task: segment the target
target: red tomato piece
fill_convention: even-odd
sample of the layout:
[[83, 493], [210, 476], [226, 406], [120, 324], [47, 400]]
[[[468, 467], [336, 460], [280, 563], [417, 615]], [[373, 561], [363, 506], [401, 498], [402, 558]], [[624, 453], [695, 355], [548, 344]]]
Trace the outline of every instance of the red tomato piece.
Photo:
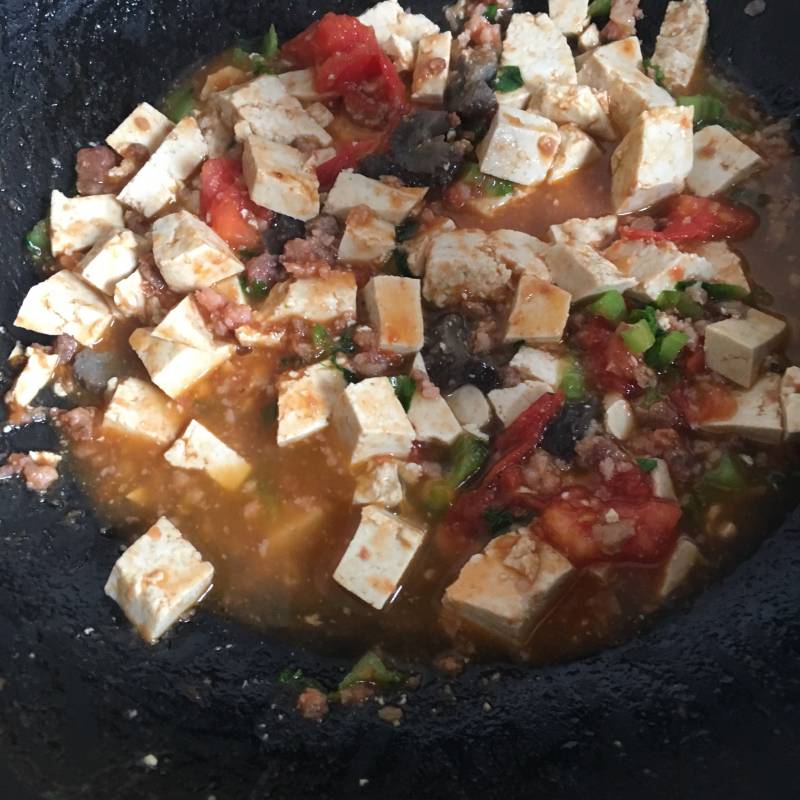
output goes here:
[[576, 334], [575, 341], [585, 355], [583, 361], [589, 380], [599, 389], [619, 392], [627, 396], [634, 396], [642, 391], [636, 379], [636, 372], [642, 368], [643, 361], [641, 356], [630, 352], [609, 322], [599, 317], [592, 317]]
[[283, 58], [297, 66], [318, 66], [325, 60], [338, 53], [345, 53], [362, 44], [373, 44], [377, 48], [374, 30], [354, 17], [329, 12], [297, 36], [285, 43], [281, 50]]
[[339, 146], [336, 155], [316, 168], [317, 177], [320, 183], [320, 187], [323, 191], [330, 188], [341, 170], [353, 168], [357, 165], [360, 159], [378, 150], [382, 143], [380, 138], [349, 142]]
[[686, 381], [676, 387], [670, 394], [669, 399], [678, 410], [688, 424], [699, 424], [705, 421], [726, 419], [730, 417], [736, 412], [738, 404], [735, 396], [729, 387], [716, 381], [701, 378], [693, 381]]
[[319, 64], [315, 76], [315, 87], [319, 92], [344, 91], [349, 84], [356, 84], [373, 80], [379, 77], [381, 73], [380, 58], [381, 54], [376, 43], [365, 43], [357, 46], [353, 50], [334, 54]]

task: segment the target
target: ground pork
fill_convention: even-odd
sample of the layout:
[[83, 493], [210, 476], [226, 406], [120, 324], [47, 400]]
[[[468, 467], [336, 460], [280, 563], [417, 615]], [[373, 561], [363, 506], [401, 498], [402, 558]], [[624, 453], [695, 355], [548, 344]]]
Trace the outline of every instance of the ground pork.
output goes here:
[[211, 288], [204, 288], [195, 292], [193, 296], [205, 318], [208, 327], [216, 336], [223, 337], [229, 336], [239, 327], [252, 322], [252, 312], [250, 306], [232, 302]]
[[544, 450], [536, 450], [524, 468], [522, 474], [523, 484], [532, 492], [539, 497], [549, 497], [561, 491], [564, 472], [560, 462]]
[[75, 407], [77, 408], [62, 412], [57, 415], [57, 420], [70, 438], [76, 441], [90, 441], [94, 436], [95, 432], [95, 428], [99, 420], [99, 409], [92, 407]]
[[250, 284], [256, 282], [263, 285], [268, 289], [286, 278], [286, 272], [280, 264], [278, 256], [265, 251], [247, 261], [245, 266], [247, 279]]
[[7, 479], [18, 475], [22, 476], [28, 488], [33, 491], [44, 492], [59, 478], [57, 467], [61, 457], [51, 453], [13, 453], [8, 456], [7, 462], [0, 467], [0, 480]]
[[74, 338], [67, 334], [62, 334], [55, 338], [54, 351], [59, 357], [60, 363], [65, 364], [71, 363], [75, 356], [79, 348], [79, 344]]
[[336, 263], [339, 243], [341, 239], [341, 233], [338, 221], [330, 215], [322, 215], [306, 224], [306, 238], [296, 238], [286, 242], [280, 261], [286, 271], [298, 277], [308, 277], [327, 274]]
[[636, 35], [636, 20], [643, 18], [643, 13], [639, 8], [640, 0], [613, 0], [609, 16], [609, 21], [601, 33], [606, 41], [613, 41]]
[[118, 192], [121, 180], [110, 175], [111, 171], [118, 165], [118, 155], [111, 149], [104, 145], [79, 149], [76, 156], [76, 187], [79, 195], [93, 195]]
[[309, 687], [300, 694], [297, 701], [297, 708], [301, 715], [307, 719], [317, 721], [321, 721], [327, 714], [329, 709], [327, 697], [321, 690], [312, 687]]

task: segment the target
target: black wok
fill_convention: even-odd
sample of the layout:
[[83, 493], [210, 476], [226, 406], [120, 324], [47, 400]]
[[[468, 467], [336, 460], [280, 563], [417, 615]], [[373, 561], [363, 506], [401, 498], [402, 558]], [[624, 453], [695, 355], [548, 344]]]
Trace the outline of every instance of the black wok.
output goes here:
[[[636, 640], [580, 662], [532, 670], [501, 664], [472, 666], [454, 682], [424, 671], [423, 687], [410, 697], [399, 729], [378, 720], [374, 706], [331, 714], [320, 726], [300, 719], [275, 683], [280, 670], [292, 663], [333, 684], [347, 662], [293, 650], [277, 638], [261, 636], [202, 611], [155, 648], [143, 644], [101, 590], [119, 547], [97, 521], [84, 498], [68, 478], [62, 495], [41, 501], [12, 481], [0, 487], [0, 798], [189, 798], [422, 797], [641, 798], [797, 798], [800, 745], [800, 516], [795, 515], [744, 564], [688, 606], [678, 609]], [[0, 0], [0, 321], [9, 331], [0, 335], [0, 357], [20, 334], [9, 325], [32, 276], [20, 244], [23, 233], [43, 214], [51, 186], [73, 193], [73, 152], [81, 145], [101, 139], [139, 99], [157, 100], [177, 73], [242, 36], [258, 35], [273, 20], [283, 36], [301, 29], [321, 10], [305, 0], [262, 2], [191, 0]], [[738, 76], [778, 114], [795, 114], [800, 99], [795, 0], [767, 0], [767, 12], [752, 19], [742, 12], [748, 0], [710, 0], [714, 15], [711, 47], [720, 67]], [[52, 430], [35, 424], [0, 436], [0, 452], [55, 444]], [[651, 35], [665, 2], [646, 2], [645, 34]], [[331, 0], [324, 8], [349, 11], [367, 4]], [[414, 7], [434, 14], [438, 4], [419, 0]], [[159, 759], [154, 769], [141, 763], [147, 753]], [[546, 3], [520, 3], [536, 10]]]

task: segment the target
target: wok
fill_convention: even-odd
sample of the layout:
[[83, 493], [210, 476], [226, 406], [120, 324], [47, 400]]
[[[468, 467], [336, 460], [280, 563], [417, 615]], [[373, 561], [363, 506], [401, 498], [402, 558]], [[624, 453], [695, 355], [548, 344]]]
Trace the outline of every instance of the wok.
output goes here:
[[[120, 548], [68, 476], [61, 494], [41, 500], [11, 481], [0, 487], [0, 798], [285, 798], [365, 797], [708, 798], [797, 797], [797, 763], [800, 747], [800, 518], [795, 514], [747, 561], [697, 599], [675, 610], [634, 641], [574, 663], [532, 669], [510, 664], [473, 664], [455, 681], [422, 669], [423, 686], [409, 697], [400, 728], [379, 721], [374, 705], [332, 713], [320, 726], [298, 717], [275, 679], [289, 663], [333, 684], [352, 661], [293, 648], [278, 637], [261, 635], [203, 611], [154, 648], [142, 643], [101, 589]], [[141, 99], [158, 100], [178, 73], [243, 36], [256, 36], [272, 21], [283, 37], [298, 31], [324, 10], [353, 11], [367, 4], [330, 0], [323, 7], [301, 0], [274, 2], [188, 0], [0, 0], [0, 276], [0, 357], [23, 335], [9, 326], [33, 275], [21, 247], [22, 234], [44, 213], [50, 187], [72, 193], [75, 148], [100, 139]], [[713, 16], [711, 48], [720, 69], [739, 77], [774, 113], [795, 114], [800, 98], [794, 0], [767, 0], [766, 12], [752, 19], [742, 12], [748, 0], [710, 0]], [[1, 434], [0, 453], [56, 444], [48, 426], [33, 425]], [[645, 2], [644, 34], [651, 39], [665, 2]], [[437, 16], [438, 2], [418, 0], [414, 8]], [[142, 764], [146, 754], [156, 755], [157, 767]], [[536, 11], [546, 3], [522, 3]]]

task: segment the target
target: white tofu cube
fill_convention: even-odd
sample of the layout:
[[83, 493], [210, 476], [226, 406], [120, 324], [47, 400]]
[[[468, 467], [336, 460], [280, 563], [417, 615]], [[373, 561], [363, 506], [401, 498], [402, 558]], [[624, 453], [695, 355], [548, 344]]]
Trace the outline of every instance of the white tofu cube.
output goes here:
[[524, 379], [531, 379], [544, 382], [554, 389], [560, 383], [564, 367], [563, 360], [556, 354], [540, 349], [526, 346], [522, 346], [511, 360], [509, 366], [517, 370]]
[[630, 437], [635, 429], [635, 418], [631, 406], [625, 398], [619, 393], [608, 393], [603, 397], [604, 427], [607, 433], [616, 438], [623, 441]]
[[353, 505], [377, 505], [389, 509], [396, 508], [403, 500], [404, 494], [399, 474], [399, 463], [393, 459], [368, 462], [364, 469], [356, 476], [353, 500]]
[[607, 93], [586, 85], [566, 84], [547, 82], [540, 85], [533, 90], [527, 109], [551, 120], [559, 125], [571, 123], [592, 135], [602, 139], [612, 141], [617, 138], [609, 116], [609, 99]]
[[225, 155], [232, 144], [234, 139], [232, 129], [225, 121], [216, 106], [206, 105], [206, 107], [196, 118], [208, 150], [208, 158], [217, 158]]
[[363, 24], [373, 27], [380, 47], [392, 60], [399, 71], [409, 71], [414, 67], [415, 47], [423, 37], [439, 32], [438, 26], [422, 14], [407, 14], [396, 0], [386, 0], [377, 4], [363, 13], [358, 18]]
[[138, 145], [143, 147], [152, 154], [174, 127], [172, 122], [163, 114], [147, 102], [142, 102], [131, 113], [106, 139], [106, 143], [120, 155], [124, 155], [124, 151], [131, 145]]
[[348, 385], [334, 408], [333, 422], [339, 437], [349, 452], [352, 464], [358, 464], [375, 457], [386, 456], [405, 458], [409, 453], [415, 437], [415, 432], [387, 377], [367, 378], [359, 383]]
[[573, 302], [589, 299], [611, 290], [623, 292], [636, 284], [636, 279], [623, 275], [614, 264], [604, 258], [588, 245], [575, 245], [557, 244], [552, 246], [545, 256], [545, 260], [551, 272], [554, 283], [571, 294]]
[[476, 149], [481, 172], [499, 178], [525, 185], [535, 185], [545, 180], [559, 146], [560, 136], [557, 125], [546, 118], [534, 113], [501, 106], [497, 111], [488, 132]]
[[736, 391], [737, 409], [733, 415], [725, 419], [707, 420], [700, 425], [700, 429], [713, 433], [737, 435], [760, 443], [773, 444], [780, 442], [783, 437], [783, 423], [780, 400], [781, 376], [768, 374], [758, 380], [750, 389]]
[[527, 107], [530, 100], [530, 92], [526, 87], [522, 86], [507, 92], [496, 91], [495, 96], [499, 106], [506, 106], [510, 108], [523, 109]]
[[582, 131], [577, 125], [567, 124], [559, 127], [560, 139], [559, 147], [552, 163], [548, 178], [548, 183], [555, 183], [596, 161], [602, 156], [602, 152], [591, 137]]
[[202, 556], [166, 517], [161, 517], [149, 530], [128, 548], [116, 562], [105, 586], [105, 593], [117, 603], [142, 637], [151, 644], [157, 641], [173, 623], [199, 602], [211, 586], [214, 570], [211, 564], [202, 560]]
[[525, 84], [530, 88], [543, 81], [551, 81], [563, 83], [576, 83], [576, 73], [572, 53], [566, 38], [547, 14], [516, 13], [512, 15], [504, 39], [500, 65], [506, 66], [510, 65], [519, 67]]
[[191, 115], [182, 119], [167, 136], [149, 159], [117, 196], [119, 201], [148, 218], [152, 217], [168, 204], [174, 202], [183, 182], [193, 173], [208, 154], [208, 147], [196, 120]]
[[[443, 396], [439, 395], [428, 397], [424, 396], [418, 388], [412, 397], [408, 411], [408, 418], [416, 433], [417, 441], [428, 443], [437, 443], [447, 445], [452, 445], [462, 432], [462, 428], [449, 405]], [[427, 375], [427, 371], [421, 355], [417, 354], [413, 363], [413, 369]]]
[[359, 265], [382, 265], [391, 255], [395, 247], [395, 226], [380, 218], [366, 206], [357, 206], [348, 213], [344, 232], [338, 249], [338, 258], [341, 262]]
[[436, 217], [432, 223], [426, 225], [421, 229], [409, 240], [400, 245], [405, 253], [409, 270], [414, 277], [420, 277], [424, 274], [432, 243], [439, 234], [456, 229], [455, 223], [451, 219], [444, 217]]
[[379, 45], [395, 30], [401, 16], [405, 13], [403, 8], [397, 0], [383, 0], [362, 13], [358, 18], [361, 23], [374, 29]]
[[323, 276], [279, 283], [272, 290], [258, 313], [258, 318], [272, 323], [279, 322], [295, 317], [303, 318], [312, 323], [325, 323], [340, 319], [351, 320], [355, 318], [357, 286], [354, 275], [348, 272], [334, 271]]
[[693, 194], [703, 197], [708, 197], [726, 192], [736, 184], [744, 180], [764, 165], [762, 158], [754, 151], [721, 126], [712, 124], [695, 133], [693, 141], [694, 155], [693, 165], [687, 179], [687, 187]]
[[51, 249], [54, 256], [87, 249], [114, 232], [124, 228], [122, 207], [113, 195], [105, 194], [68, 198], [55, 189], [51, 194], [50, 219], [50, 235]]
[[313, 364], [302, 373], [296, 372], [289, 372], [279, 386], [278, 403], [278, 420], [277, 443], [280, 448], [306, 439], [327, 427], [334, 406], [345, 388], [346, 382], [341, 372], [329, 364]]
[[501, 229], [490, 232], [487, 244], [496, 261], [504, 265], [517, 276], [530, 275], [545, 281], [550, 281], [550, 273], [543, 259], [544, 254], [548, 251], [548, 245], [535, 237], [520, 231], [507, 229]]
[[682, 191], [687, 177], [692, 169], [693, 157], [692, 132], [693, 109], [689, 107], [659, 108], [644, 112], [612, 155], [612, 201], [617, 214], [623, 214], [641, 210]]
[[234, 304], [248, 304], [248, 299], [242, 287], [242, 284], [237, 274], [219, 282], [214, 284], [212, 288], [218, 293]]
[[16, 379], [7, 399], [21, 407], [27, 407], [32, 403], [37, 395], [52, 379], [59, 362], [59, 355], [48, 353], [38, 346], [25, 348], [26, 364]]
[[697, 247], [696, 251], [698, 255], [706, 259], [711, 265], [712, 270], [710, 282], [738, 286], [749, 292], [750, 285], [740, 258], [724, 241], [706, 243]]
[[422, 347], [424, 339], [424, 327], [420, 291], [420, 283], [419, 279], [385, 275], [375, 275], [364, 287], [363, 296], [370, 325], [378, 335], [380, 349], [402, 354], [418, 352]]
[[319, 215], [319, 183], [311, 161], [300, 151], [287, 145], [265, 140], [254, 136], [245, 141], [242, 159], [243, 173], [252, 200], [259, 205], [290, 217], [306, 221]]
[[[303, 103], [311, 103], [326, 100], [334, 97], [335, 93], [321, 93], [316, 90], [314, 83], [314, 68], [307, 68], [298, 70], [288, 71], [277, 76], [282, 83], [284, 90], [290, 95], [296, 98]], [[324, 127], [324, 123], [319, 123]]]
[[199, 470], [204, 472], [219, 485], [228, 490], [236, 490], [246, 479], [251, 471], [251, 466], [232, 449], [225, 444], [206, 428], [195, 420], [191, 420], [185, 431], [164, 454], [164, 458], [174, 467], [189, 470]]
[[366, 205], [380, 218], [394, 225], [399, 225], [417, 207], [421, 204], [428, 190], [423, 188], [395, 187], [353, 172], [352, 170], [343, 170], [338, 176], [328, 195], [323, 212], [335, 216], [341, 220], [345, 220], [352, 209], [358, 206]]
[[604, 249], [617, 237], [618, 219], [616, 215], [608, 215], [604, 217], [584, 219], [574, 218], [560, 224], [551, 225], [548, 232], [549, 238], [554, 244], [586, 244], [598, 249]]
[[413, 43], [407, 39], [396, 34], [390, 34], [382, 45], [383, 51], [389, 56], [398, 72], [408, 72], [413, 69], [415, 61], [415, 48]]
[[780, 384], [780, 395], [786, 439], [797, 439], [800, 434], [800, 367], [792, 366], [785, 371]]
[[709, 368], [738, 384], [747, 388], [754, 384], [766, 356], [777, 347], [786, 330], [786, 323], [782, 320], [752, 308], [748, 308], [745, 316], [739, 319], [731, 318], [709, 324], [705, 332], [705, 357]]
[[525, 381], [513, 387], [493, 390], [488, 393], [488, 399], [496, 415], [500, 420], [504, 427], [508, 427], [514, 420], [542, 396], [552, 390], [548, 384], [541, 381]]
[[187, 292], [211, 286], [219, 281], [243, 271], [244, 266], [221, 237], [207, 225], [191, 213], [183, 210], [160, 218], [154, 222], [152, 229], [153, 253], [157, 266], [170, 288], [177, 292]]
[[662, 499], [677, 500], [677, 496], [674, 487], [667, 462], [660, 458], [651, 459], [656, 462], [655, 466], [649, 473], [652, 483], [654, 497]]
[[579, 51], [585, 53], [598, 47], [601, 42], [600, 31], [595, 23], [591, 23], [579, 34], [577, 41]]
[[530, 275], [523, 275], [519, 280], [511, 310], [508, 319], [504, 341], [509, 342], [522, 340], [529, 344], [541, 344], [560, 342], [569, 313], [571, 298], [570, 294], [557, 286]]
[[422, 103], [442, 104], [448, 78], [452, 40], [452, 34], [449, 32], [437, 33], [425, 36], [419, 41], [411, 88], [411, 96], [412, 100]]
[[532, 535], [527, 528], [494, 538], [482, 552], [472, 557], [462, 569], [456, 581], [447, 588], [443, 600], [444, 609], [457, 619], [509, 644], [521, 644], [569, 584], [575, 570], [570, 562], [548, 544]]
[[664, 600], [673, 595], [680, 589], [685, 587], [692, 574], [704, 561], [699, 550], [692, 540], [685, 536], [680, 536], [677, 542], [676, 546], [662, 570], [657, 586], [657, 593], [660, 599]]
[[[643, 67], [643, 60], [640, 40], [634, 35], [628, 37], [608, 43], [592, 52], [590, 57], [586, 56], [582, 62], [581, 70], [586, 64], [593, 64], [597, 62], [614, 67], [617, 71], [634, 72], [641, 71]], [[578, 74], [578, 82], [583, 83]]]
[[213, 105], [218, 111], [228, 126], [233, 127], [241, 118], [248, 108], [262, 108], [289, 101], [292, 106], [291, 97], [284, 83], [278, 76], [264, 74], [242, 85], [233, 86], [227, 89], [214, 93], [210, 99]]
[[127, 230], [123, 230], [111, 234], [108, 238], [99, 241], [94, 246], [79, 263], [78, 269], [85, 280], [108, 295], [113, 295], [116, 284], [121, 280], [127, 277], [136, 269], [138, 253], [138, 248], [136, 238], [132, 232]]
[[176, 399], [233, 355], [235, 348], [230, 345], [221, 345], [213, 351], [205, 351], [154, 337], [151, 329], [139, 328], [131, 334], [129, 342], [149, 373], [151, 380], [171, 398]]
[[492, 421], [492, 413], [491, 408], [483, 392], [475, 386], [470, 384], [465, 384], [447, 396], [446, 401], [458, 422], [463, 426], [469, 426], [478, 430], [485, 428]]
[[[331, 124], [334, 119], [334, 115], [325, 105], [320, 102], [314, 102], [307, 106], [306, 111], [318, 124], [324, 128]], [[315, 151], [316, 155], [316, 163], [320, 164], [336, 156], [336, 149], [329, 147]], [[319, 153], [324, 153], [326, 157], [319, 157]]]
[[102, 425], [103, 429], [115, 431], [127, 436], [147, 439], [158, 445], [166, 445], [172, 443], [178, 435], [183, 423], [183, 416], [178, 406], [167, 398], [164, 394], [148, 382], [132, 377], [128, 377], [119, 382], [114, 392], [104, 415]]
[[589, 0], [549, 0], [548, 9], [549, 15], [556, 27], [564, 34], [568, 36], [576, 36], [583, 31], [588, 22], [588, 12]]
[[335, 581], [357, 597], [380, 611], [399, 589], [404, 576], [425, 538], [426, 531], [376, 505], [366, 505], [362, 511], [360, 523], [333, 575]]
[[118, 312], [127, 317], [135, 317], [144, 320], [146, 316], [147, 295], [145, 291], [145, 284], [140, 271], [136, 269], [132, 274], [115, 284], [113, 297], [115, 306]]
[[197, 304], [192, 296], [188, 295], [169, 311], [162, 321], [153, 329], [152, 336], [205, 351], [214, 351], [218, 346], [212, 333], [206, 325], [205, 320]]
[[102, 339], [114, 321], [112, 310], [106, 298], [74, 273], [64, 270], [54, 274], [46, 280], [30, 288], [13, 323], [18, 327], [44, 334], [53, 335], [68, 334], [84, 346], [92, 347]]
[[655, 50], [651, 62], [662, 70], [665, 87], [675, 95], [686, 94], [701, 62], [707, 39], [709, 24], [709, 15], [705, 0], [683, 0], [669, 3], [656, 42]]

